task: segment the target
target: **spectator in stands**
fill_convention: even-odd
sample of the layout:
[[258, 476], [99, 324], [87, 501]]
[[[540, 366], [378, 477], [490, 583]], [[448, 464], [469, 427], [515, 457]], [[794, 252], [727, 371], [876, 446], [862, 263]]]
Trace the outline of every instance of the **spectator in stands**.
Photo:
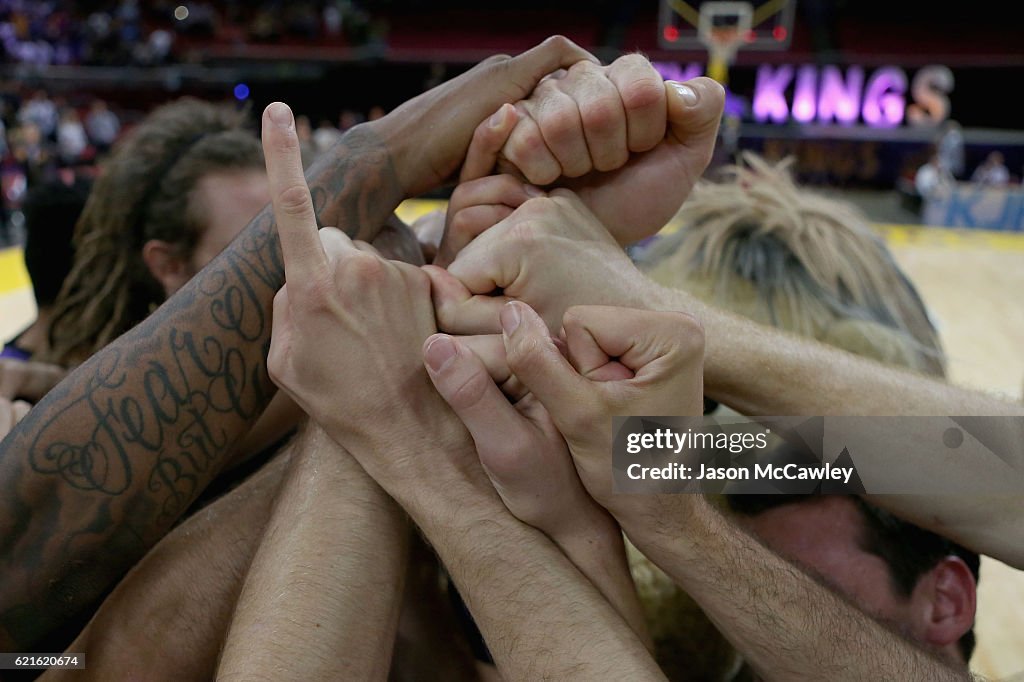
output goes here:
[[317, 128], [312, 137], [315, 148], [318, 154], [324, 152], [338, 142], [342, 136], [341, 131], [334, 127], [330, 121], [326, 119], [321, 119]]
[[987, 156], [984, 162], [976, 168], [970, 180], [975, 183], [995, 187], [1001, 187], [1010, 183], [1010, 175], [1008, 170], [1004, 163], [1004, 158], [1002, 153], [998, 151], [992, 151]]
[[963, 175], [965, 168], [965, 142], [961, 125], [956, 121], [949, 119], [942, 124], [936, 146], [940, 166], [954, 178], [958, 178]]
[[955, 178], [942, 161], [937, 151], [930, 156], [928, 161], [917, 170], [914, 180], [914, 186], [919, 196], [923, 199], [937, 198], [945, 196], [950, 192], [955, 184]]
[[112, 146], [120, 130], [120, 122], [116, 114], [110, 110], [107, 104], [104, 100], [97, 98], [91, 103], [89, 113], [86, 118], [85, 124], [89, 139], [99, 152], [104, 153]]
[[32, 95], [22, 106], [18, 114], [18, 119], [21, 124], [31, 123], [37, 127], [42, 137], [48, 138], [54, 135], [59, 121], [59, 113], [55, 104], [44, 90], [37, 90]]
[[69, 165], [74, 163], [82, 157], [88, 146], [88, 140], [86, 132], [78, 113], [73, 107], [65, 107], [61, 113], [60, 121], [57, 130], [57, 149], [62, 162]]

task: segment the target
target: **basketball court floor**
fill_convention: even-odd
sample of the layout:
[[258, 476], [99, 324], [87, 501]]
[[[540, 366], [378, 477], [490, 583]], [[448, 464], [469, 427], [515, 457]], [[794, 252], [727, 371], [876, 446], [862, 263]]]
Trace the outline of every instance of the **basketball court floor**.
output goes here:
[[[907, 274], [916, 283], [938, 326], [949, 361], [950, 378], [954, 383], [1000, 394], [1012, 400], [1021, 400], [1024, 387], [1024, 235], [890, 225], [878, 226]], [[987, 558], [982, 564], [976, 632], [979, 641], [972, 668], [990, 679], [1024, 679], [1024, 574]], [[0, 251], [0, 340], [8, 339], [34, 317], [34, 304], [18, 250]], [[398, 212], [407, 222], [439, 204], [433, 202], [406, 203]]]

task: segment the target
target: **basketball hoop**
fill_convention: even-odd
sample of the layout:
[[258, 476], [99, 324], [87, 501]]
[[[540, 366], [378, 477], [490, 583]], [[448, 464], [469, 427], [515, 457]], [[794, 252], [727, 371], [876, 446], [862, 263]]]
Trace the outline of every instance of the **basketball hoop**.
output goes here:
[[733, 27], [712, 29], [707, 38], [709, 58], [706, 75], [724, 85], [728, 83], [728, 70], [734, 59], [744, 39], [745, 34]]
[[709, 56], [707, 75], [724, 85], [728, 83], [728, 68], [735, 58], [737, 52], [750, 32], [754, 13], [753, 6], [748, 2], [723, 1], [721, 2], [707, 2], [701, 5], [698, 26], [698, 37], [708, 50]]

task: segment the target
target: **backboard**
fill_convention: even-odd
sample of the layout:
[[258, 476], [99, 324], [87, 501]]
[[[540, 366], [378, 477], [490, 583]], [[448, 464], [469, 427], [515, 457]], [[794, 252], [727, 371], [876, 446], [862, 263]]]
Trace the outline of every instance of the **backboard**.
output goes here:
[[713, 0], [661, 0], [659, 19], [659, 46], [668, 49], [691, 50], [711, 49], [714, 32], [734, 30], [742, 32], [742, 39], [738, 47], [744, 50], [784, 50], [788, 48], [791, 40], [796, 0], [749, 0], [740, 2]]

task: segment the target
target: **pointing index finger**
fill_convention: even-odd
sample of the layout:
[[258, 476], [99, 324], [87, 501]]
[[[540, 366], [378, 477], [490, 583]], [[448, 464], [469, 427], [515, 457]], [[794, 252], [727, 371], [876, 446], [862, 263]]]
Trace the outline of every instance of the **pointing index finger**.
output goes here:
[[284, 260], [286, 281], [291, 282], [307, 273], [313, 273], [327, 268], [327, 258], [318, 235], [317, 222], [309, 189], [304, 176], [299, 144], [290, 107], [280, 102], [273, 102], [264, 110], [262, 125], [262, 138], [274, 213]]

